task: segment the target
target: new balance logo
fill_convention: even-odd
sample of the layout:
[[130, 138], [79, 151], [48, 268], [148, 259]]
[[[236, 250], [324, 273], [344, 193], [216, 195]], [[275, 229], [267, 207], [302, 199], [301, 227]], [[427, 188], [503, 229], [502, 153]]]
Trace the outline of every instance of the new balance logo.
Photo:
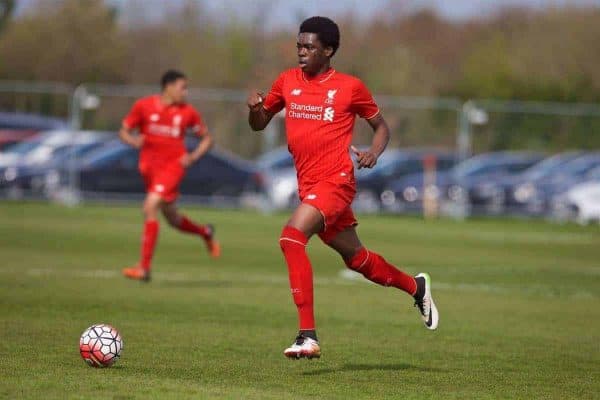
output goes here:
[[295, 96], [299, 96], [302, 92], [302, 90], [300, 89], [294, 89], [291, 91], [291, 95]]
[[334, 107], [328, 107], [324, 110], [323, 119], [325, 121], [333, 122], [335, 111], [333, 108]]
[[157, 122], [160, 118], [161, 117], [157, 114], [153, 114], [150, 116], [150, 120], [153, 122]]
[[313, 194], [310, 194], [306, 196], [306, 199], [311, 200], [313, 200], [317, 198], [317, 195]]

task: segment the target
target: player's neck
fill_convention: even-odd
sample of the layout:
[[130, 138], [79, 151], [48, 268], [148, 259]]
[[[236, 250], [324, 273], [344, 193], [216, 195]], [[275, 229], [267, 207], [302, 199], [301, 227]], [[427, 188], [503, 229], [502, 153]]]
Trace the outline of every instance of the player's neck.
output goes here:
[[171, 97], [164, 93], [163, 92], [160, 96], [160, 100], [163, 105], [167, 107], [172, 105], [176, 103], [175, 102]]
[[304, 76], [308, 79], [312, 80], [321, 76], [329, 72], [332, 68], [329, 63], [327, 63], [322, 66], [317, 72], [313, 73], [311, 73], [303, 71]]

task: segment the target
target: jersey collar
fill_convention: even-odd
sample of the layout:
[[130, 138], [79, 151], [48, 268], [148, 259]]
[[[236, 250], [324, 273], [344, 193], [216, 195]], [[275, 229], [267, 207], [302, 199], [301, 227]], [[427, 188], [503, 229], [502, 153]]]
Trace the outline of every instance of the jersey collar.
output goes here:
[[311, 83], [315, 82], [322, 83], [330, 79], [335, 73], [336, 72], [334, 68], [330, 68], [329, 70], [312, 78], [308, 78], [305, 74], [304, 71], [300, 70], [304, 82]]
[[186, 103], [173, 103], [169, 105], [163, 104], [161, 94], [155, 94], [154, 97], [155, 104], [159, 111], [161, 112], [165, 110], [167, 110], [171, 108], [181, 109]]

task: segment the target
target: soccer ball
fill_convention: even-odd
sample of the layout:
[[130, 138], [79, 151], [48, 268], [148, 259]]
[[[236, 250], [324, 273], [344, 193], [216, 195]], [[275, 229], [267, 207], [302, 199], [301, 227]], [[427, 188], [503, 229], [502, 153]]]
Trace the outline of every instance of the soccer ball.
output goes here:
[[85, 362], [90, 366], [95, 367], [108, 367], [115, 363], [119, 358], [123, 347], [123, 342], [120, 334], [115, 328], [107, 324], [96, 324], [86, 329], [82, 334], [80, 340], [80, 353]]

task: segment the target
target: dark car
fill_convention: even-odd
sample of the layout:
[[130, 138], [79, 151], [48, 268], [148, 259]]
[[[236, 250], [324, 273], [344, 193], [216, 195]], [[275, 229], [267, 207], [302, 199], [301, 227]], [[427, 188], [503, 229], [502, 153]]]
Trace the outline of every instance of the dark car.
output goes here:
[[590, 173], [600, 166], [600, 153], [587, 153], [564, 164], [557, 172], [535, 182], [516, 189], [526, 192], [521, 195], [527, 198], [523, 206], [529, 214], [538, 215], [543, 215], [550, 211], [551, 203], [552, 199], [557, 195], [565, 192], [574, 186], [587, 180]]
[[0, 129], [0, 151], [4, 151], [8, 150], [13, 146], [24, 141], [33, 139], [39, 132], [32, 130], [12, 130]]
[[480, 188], [479, 195], [479, 200], [480, 204], [490, 207], [497, 207], [498, 211], [513, 214], [522, 214], [524, 211], [523, 206], [529, 200], [530, 190], [530, 186], [559, 172], [569, 162], [579, 157], [584, 154], [583, 152], [572, 151], [557, 154], [546, 158], [520, 173], [520, 174], [507, 176], [501, 179], [497, 179], [486, 183], [487, 187]]
[[294, 162], [292, 157], [287, 147], [280, 147], [273, 150], [267, 152], [263, 154], [256, 160], [258, 168], [265, 171], [277, 171], [292, 168], [294, 168]]
[[107, 135], [101, 135], [83, 143], [78, 143], [71, 145], [67, 145], [53, 149], [51, 157], [47, 161], [40, 163], [28, 164], [24, 163], [13, 168], [14, 172], [14, 177], [10, 182], [0, 180], [0, 187], [5, 186], [14, 194], [24, 192], [36, 195], [45, 193], [55, 185], [55, 179], [54, 175], [48, 172], [67, 166], [71, 163], [75, 163], [107, 142], [110, 137]]
[[20, 143], [9, 148], [6, 152], [0, 153], [0, 187], [5, 189], [7, 188], [20, 189], [15, 181], [25, 172], [29, 173], [39, 169], [41, 170], [53, 167], [53, 161], [56, 157], [61, 158], [65, 152], [72, 148], [89, 144], [98, 145], [115, 135], [106, 132], [57, 130], [43, 132], [31, 139]]
[[[541, 155], [529, 153], [515, 152], [495, 152], [481, 154], [470, 158], [457, 165], [450, 170], [438, 172], [435, 177], [435, 184], [428, 188], [431, 192], [431, 196], [444, 203], [453, 203], [461, 207], [469, 206], [472, 201], [476, 202], [482, 184], [505, 178], [512, 175], [517, 174], [530, 167], [541, 159]], [[395, 211], [412, 210], [420, 210], [424, 192], [423, 173], [409, 175], [389, 184], [382, 194], [382, 202], [387, 209]]]
[[35, 131], [66, 129], [68, 128], [68, 124], [63, 120], [56, 118], [48, 117], [35, 114], [22, 113], [18, 112], [0, 112], [0, 130], [12, 130]]
[[[184, 195], [203, 196], [221, 196], [225, 197], [236, 196], [249, 192], [258, 193], [263, 190], [262, 177], [252, 163], [246, 161], [222, 151], [213, 149], [186, 171], [186, 175], [179, 188]], [[118, 141], [113, 141], [88, 155], [78, 166], [78, 173], [79, 189], [83, 192], [101, 194], [140, 194], [145, 192], [144, 185], [138, 169], [139, 151]], [[67, 181], [67, 171], [61, 169], [49, 172], [58, 175], [59, 187]], [[192, 147], [195, 141], [190, 139], [187, 146]]]
[[437, 171], [446, 171], [453, 167], [457, 162], [457, 158], [454, 153], [435, 149], [391, 149], [384, 152], [378, 160], [376, 166], [372, 169], [363, 169], [355, 171], [357, 184], [357, 194], [354, 205], [358, 209], [364, 210], [369, 208], [369, 203], [374, 210], [379, 208], [381, 195], [390, 182], [415, 173], [422, 173], [424, 168], [424, 163], [426, 158], [435, 158], [435, 167]]
[[41, 131], [68, 129], [67, 123], [60, 119], [33, 114], [13, 112], [0, 112], [0, 149], [5, 150], [10, 146], [32, 138]]

